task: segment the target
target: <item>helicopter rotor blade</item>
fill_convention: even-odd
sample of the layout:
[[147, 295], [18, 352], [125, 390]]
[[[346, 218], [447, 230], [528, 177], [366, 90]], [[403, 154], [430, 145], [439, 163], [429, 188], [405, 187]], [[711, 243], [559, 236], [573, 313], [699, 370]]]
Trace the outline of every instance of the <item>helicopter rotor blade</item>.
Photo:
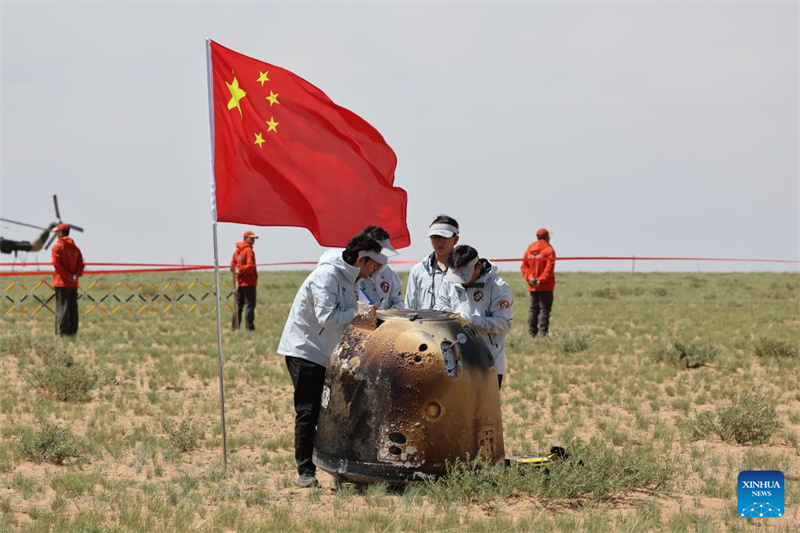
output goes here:
[[56, 235], [54, 234], [50, 236], [44, 247], [45, 250], [49, 249], [49, 248], [53, 242], [56, 238]]
[[49, 228], [47, 228], [35, 225], [25, 223], [12, 220], [4, 218], [0, 218], [0, 221], [8, 222], [9, 223], [41, 230], [45, 231], [49, 231]]
[[[61, 219], [60, 212], [57, 197], [54, 193], [53, 198], [56, 216], [59, 223], [62, 222], [62, 217]], [[69, 225], [71, 229], [80, 232], [84, 232], [84, 228], [70, 224]]]

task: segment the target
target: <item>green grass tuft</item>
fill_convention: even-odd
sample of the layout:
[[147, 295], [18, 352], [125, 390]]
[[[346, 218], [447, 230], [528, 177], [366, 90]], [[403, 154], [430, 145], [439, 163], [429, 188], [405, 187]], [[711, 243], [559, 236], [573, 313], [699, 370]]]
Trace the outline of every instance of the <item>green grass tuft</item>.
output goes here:
[[84, 444], [67, 429], [46, 421], [39, 423], [36, 430], [24, 430], [20, 444], [20, 452], [25, 458], [37, 463], [46, 462], [59, 465], [82, 458], [86, 448]]
[[49, 337], [41, 339], [35, 339], [31, 345], [40, 362], [30, 371], [30, 381], [47, 397], [53, 397], [61, 401], [89, 401], [91, 397], [91, 392], [97, 384], [98, 378], [98, 372], [85, 363], [76, 361], [64, 343], [60, 339]]
[[800, 353], [797, 343], [791, 343], [783, 340], [761, 337], [755, 342], [755, 355], [759, 357], [792, 358], [798, 358]]
[[198, 448], [198, 442], [204, 434], [190, 416], [181, 420], [179, 425], [170, 419], [165, 419], [162, 423], [163, 429], [167, 432], [170, 443], [178, 450], [185, 453], [194, 450]]
[[718, 412], [718, 434], [725, 441], [740, 444], [752, 444], [756, 445], [766, 443], [782, 426], [774, 407], [759, 393], [740, 393], [735, 400], [732, 405]]
[[650, 353], [653, 358], [657, 361], [667, 363], [680, 368], [698, 368], [706, 365], [714, 361], [721, 352], [720, 348], [710, 342], [705, 341], [692, 343], [684, 343], [679, 341], [675, 341], [670, 344], [658, 346], [652, 349]]
[[557, 335], [557, 344], [559, 352], [566, 355], [582, 352], [588, 349], [590, 343], [589, 340], [590, 338], [588, 334], [579, 330], [572, 330], [568, 329], [561, 332]]
[[744, 445], [757, 445], [766, 443], [782, 427], [782, 423], [778, 420], [775, 408], [759, 393], [740, 393], [730, 405], [714, 413], [707, 411], [699, 413], [694, 420], [686, 420], [680, 423], [680, 427], [690, 441], [705, 439], [709, 434], [717, 434], [723, 441]]

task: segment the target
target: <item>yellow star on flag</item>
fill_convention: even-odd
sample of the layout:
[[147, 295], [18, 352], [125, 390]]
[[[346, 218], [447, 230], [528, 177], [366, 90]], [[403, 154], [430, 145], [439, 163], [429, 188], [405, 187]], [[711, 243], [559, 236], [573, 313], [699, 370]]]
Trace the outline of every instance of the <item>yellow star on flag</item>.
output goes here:
[[270, 91], [270, 95], [265, 98], [270, 102], [270, 107], [274, 104], [281, 104], [279, 103], [278, 98], [279, 94], [275, 93], [271, 90]]
[[268, 126], [268, 132], [273, 131], [277, 133], [277, 127], [279, 123], [274, 121], [274, 117], [271, 117], [269, 121], [265, 121]]
[[264, 83], [270, 81], [268, 77], [268, 71], [264, 72], [259, 72], [259, 77], [256, 81], [260, 82], [262, 87], [263, 87]]
[[232, 83], [225, 82], [231, 94], [231, 98], [227, 105], [227, 109], [230, 110], [234, 108], [234, 107], [238, 109], [241, 117], [242, 116], [242, 112], [239, 101], [246, 96], [246, 92], [239, 87], [239, 83], [235, 75]]
[[259, 148], [263, 148], [262, 145], [265, 141], [262, 136], [261, 132], [255, 134], [255, 139], [254, 144], [258, 144]]

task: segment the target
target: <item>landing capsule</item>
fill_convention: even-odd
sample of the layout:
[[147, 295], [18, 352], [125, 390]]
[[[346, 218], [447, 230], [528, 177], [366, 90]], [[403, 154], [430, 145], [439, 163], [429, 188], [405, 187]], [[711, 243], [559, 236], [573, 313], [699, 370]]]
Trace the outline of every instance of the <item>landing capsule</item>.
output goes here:
[[481, 456], [491, 464], [504, 461], [504, 444], [497, 374], [490, 350], [471, 326], [464, 324], [455, 314], [420, 310], [385, 310], [353, 322], [331, 356], [327, 370], [313, 458], [317, 466], [343, 481], [396, 483], [446, 474], [448, 464]]

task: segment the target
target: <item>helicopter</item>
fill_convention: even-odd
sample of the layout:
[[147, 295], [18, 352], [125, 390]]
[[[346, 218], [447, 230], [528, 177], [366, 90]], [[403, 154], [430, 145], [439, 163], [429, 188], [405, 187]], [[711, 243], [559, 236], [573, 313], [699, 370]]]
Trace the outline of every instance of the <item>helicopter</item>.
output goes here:
[[[0, 252], [4, 254], [9, 254], [14, 253], [15, 257], [20, 252], [37, 252], [43, 249], [48, 249], [57, 236], [53, 231], [56, 226], [62, 222], [57, 197], [57, 195], [53, 195], [54, 208], [55, 208], [56, 221], [52, 222], [48, 227], [44, 227], [17, 221], [4, 218], [0, 218], [0, 221], [41, 230], [43, 231], [37, 238], [31, 241], [21, 241], [6, 239], [0, 236]], [[70, 229], [80, 232], [84, 232], [83, 228], [70, 223]]]

